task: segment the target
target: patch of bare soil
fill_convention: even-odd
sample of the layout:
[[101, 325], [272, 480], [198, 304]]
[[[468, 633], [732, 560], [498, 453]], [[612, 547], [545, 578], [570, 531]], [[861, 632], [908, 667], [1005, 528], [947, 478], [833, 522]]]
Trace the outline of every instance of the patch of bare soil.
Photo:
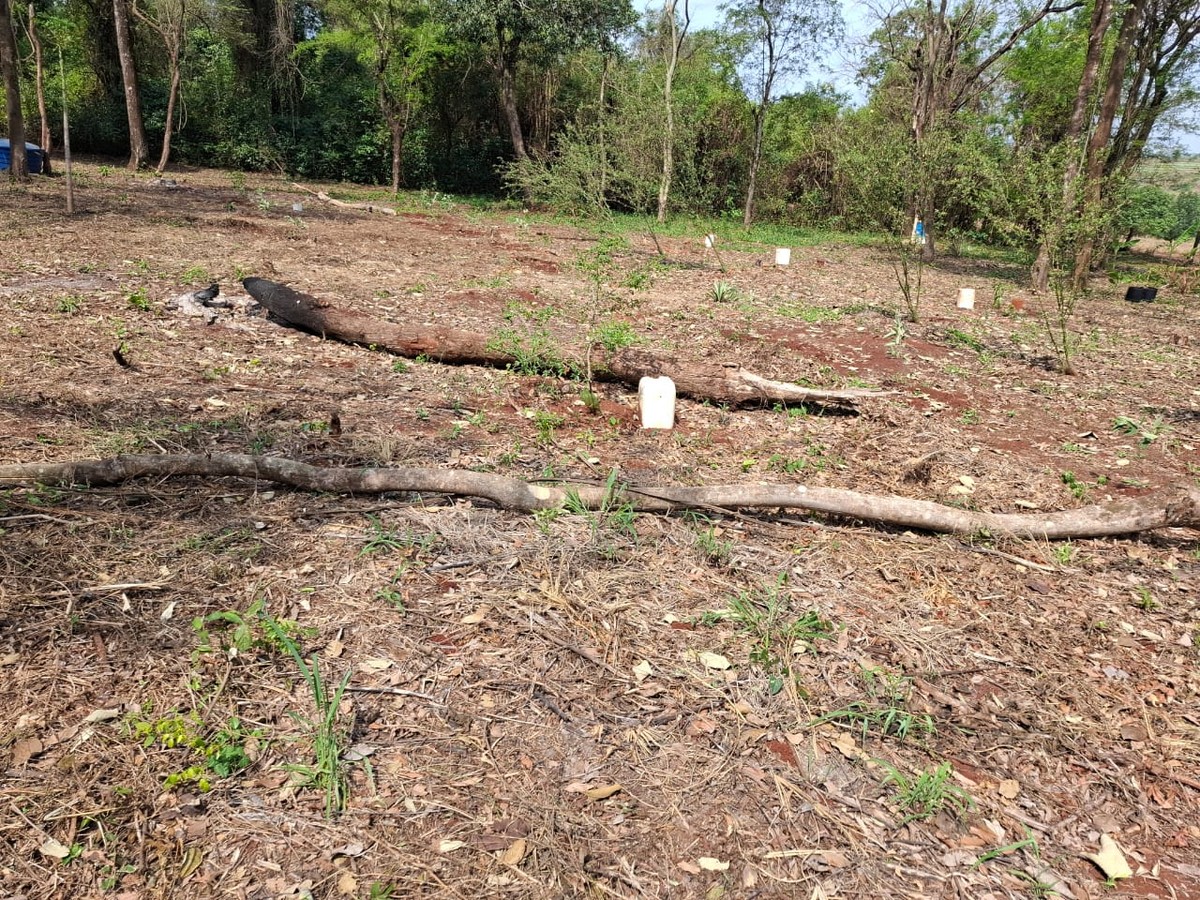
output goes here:
[[[1052, 545], [943, 538], [802, 516], [517, 515], [452, 497], [319, 497], [246, 481], [168, 481], [101, 489], [6, 488], [0, 497], [0, 894], [22, 898], [295, 897], [975, 897], [1200, 897], [1200, 548], [1195, 530]], [[414, 207], [395, 218], [324, 205], [279, 180], [190, 171], [171, 185], [84, 164], [77, 217], [64, 217], [58, 179], [1, 196], [0, 462], [211, 450], [280, 454], [321, 465], [416, 465], [488, 470], [525, 477], [686, 483], [805, 482], [1004, 511], [1053, 510], [1188, 482], [1200, 476], [1198, 299], [1164, 288], [1155, 304], [1124, 304], [1120, 287], [1101, 286], [1078, 312], [1079, 375], [1056, 374], [1034, 296], [993, 266], [957, 259], [925, 273], [925, 318], [897, 341], [891, 268], [882, 251], [842, 246], [795, 249], [791, 268], [771, 267], [771, 248], [725, 248], [722, 275], [696, 239], [660, 238], [670, 261], [657, 264], [651, 237], [634, 235], [598, 301], [575, 262], [593, 243], [587, 233], [528, 215]], [[594, 327], [625, 321], [646, 345], [819, 386], [879, 385], [894, 390], [853, 417], [800, 409], [728, 409], [683, 399], [673, 433], [641, 433], [633, 395], [606, 385], [596, 414], [567, 379], [393, 358], [284, 329], [252, 314], [238, 280], [253, 273], [391, 320], [539, 336], [578, 353]], [[215, 279], [235, 304], [210, 325], [168, 309], [167, 299]], [[1115, 839], [1136, 876], [1110, 888], [1091, 861], [1103, 834]], [[344, 811], [327, 817], [321, 772], [348, 772]], [[715, 279], [731, 281], [741, 296], [719, 305], [708, 295]], [[977, 287], [976, 310], [954, 309], [957, 287]]]

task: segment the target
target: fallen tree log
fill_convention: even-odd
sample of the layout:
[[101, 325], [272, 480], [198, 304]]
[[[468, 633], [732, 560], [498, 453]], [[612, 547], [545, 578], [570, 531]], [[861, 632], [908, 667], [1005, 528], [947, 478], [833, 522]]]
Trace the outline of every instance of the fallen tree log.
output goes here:
[[1052, 539], [1116, 536], [1169, 527], [1200, 528], [1200, 487], [1046, 513], [988, 513], [895, 496], [879, 496], [837, 488], [754, 484], [699, 487], [618, 485], [613, 491], [590, 483], [542, 485], [491, 473], [420, 467], [386, 468], [324, 468], [284, 458], [227, 453], [173, 455], [124, 455], [106, 459], [0, 465], [0, 484], [114, 485], [141, 477], [233, 476], [282, 484], [309, 491], [367, 494], [394, 492], [441, 493], [489, 500], [507, 510], [530, 511], [559, 507], [576, 495], [590, 510], [628, 501], [637, 511], [664, 512], [691, 509], [787, 508], [930, 532]]
[[[426, 356], [444, 363], [509, 367], [517, 362], [516, 357], [488, 335], [445, 327], [401, 325], [335, 306], [281, 284], [252, 276], [243, 280], [244, 287], [276, 319], [290, 326], [327, 338], [387, 351], [406, 357]], [[611, 351], [595, 347], [589, 359], [566, 359], [557, 361], [566, 368], [579, 374], [590, 370], [596, 379], [623, 383], [635, 388], [642, 377], [667, 375], [674, 381], [678, 394], [736, 405], [769, 402], [807, 403], [854, 409], [860, 401], [892, 393], [865, 389], [821, 390], [768, 379], [737, 366], [686, 361], [633, 347]]]
[[362, 210], [368, 212], [375, 212], [393, 216], [398, 216], [398, 211], [393, 208], [367, 202], [355, 202], [343, 201], [333, 198], [323, 191], [314, 190], [297, 183], [292, 183], [292, 187], [308, 192], [322, 201], [338, 207]]

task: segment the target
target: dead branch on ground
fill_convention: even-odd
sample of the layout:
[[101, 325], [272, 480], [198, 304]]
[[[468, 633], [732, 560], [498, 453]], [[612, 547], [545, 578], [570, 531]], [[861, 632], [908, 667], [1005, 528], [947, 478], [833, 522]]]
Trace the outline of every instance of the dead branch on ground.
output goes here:
[[961, 509], [927, 501], [823, 487], [754, 484], [699, 487], [620, 485], [611, 492], [604, 487], [583, 483], [548, 486], [490, 473], [432, 468], [324, 468], [284, 458], [227, 453], [171, 455], [124, 455], [106, 459], [0, 465], [0, 484], [111, 485], [142, 477], [231, 476], [278, 483], [306, 490], [333, 493], [374, 494], [389, 492], [428, 492], [487, 499], [506, 510], [531, 511], [562, 506], [571, 494], [592, 510], [627, 502], [640, 512], [667, 512], [687, 509], [790, 508], [868, 522], [932, 532], [1046, 539], [1062, 539], [1124, 535], [1168, 527], [1200, 528], [1200, 488], [1186, 488], [1138, 498], [1112, 501], [1078, 509], [1041, 513], [993, 513]]
[[323, 191], [314, 190], [297, 183], [292, 183], [292, 187], [305, 191], [322, 201], [337, 207], [355, 209], [371, 212], [375, 212], [393, 216], [398, 216], [398, 211], [393, 208], [367, 202], [355, 202], [343, 201], [333, 198]]

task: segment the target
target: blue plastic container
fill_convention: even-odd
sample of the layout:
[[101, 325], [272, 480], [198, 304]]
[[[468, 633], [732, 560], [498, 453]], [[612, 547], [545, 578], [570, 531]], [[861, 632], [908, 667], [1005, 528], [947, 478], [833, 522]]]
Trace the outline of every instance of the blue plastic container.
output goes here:
[[[26, 150], [29, 174], [40, 174], [42, 170], [42, 149], [36, 145], [28, 142], [25, 144]], [[8, 138], [0, 138], [0, 171], [6, 171], [10, 168], [11, 146]]]

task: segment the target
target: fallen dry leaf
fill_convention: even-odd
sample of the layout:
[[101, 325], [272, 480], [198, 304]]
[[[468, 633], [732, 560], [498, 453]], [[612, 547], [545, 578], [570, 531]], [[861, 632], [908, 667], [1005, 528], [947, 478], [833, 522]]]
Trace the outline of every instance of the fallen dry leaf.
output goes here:
[[361, 661], [358, 666], [359, 670], [365, 672], [377, 672], [385, 670], [393, 665], [392, 660], [384, 658], [368, 658]]
[[344, 651], [344, 646], [343, 642], [337, 639], [333, 639], [328, 643], [324, 649], [323, 654], [326, 658], [331, 659], [339, 658]]
[[1020, 784], [1016, 780], [1010, 779], [1005, 779], [1000, 782], [998, 786], [998, 790], [1001, 795], [1007, 799], [1011, 800], [1016, 798], [1020, 793]]
[[438, 852], [443, 854], [453, 852], [467, 846], [465, 841], [457, 840], [441, 840], [438, 845]]
[[859, 747], [853, 735], [849, 732], [841, 732], [835, 741], [833, 741], [833, 746], [847, 758], [852, 760], [860, 758], [864, 755], [864, 751]]
[[586, 796], [589, 801], [598, 801], [606, 799], [612, 796], [622, 790], [621, 784], [612, 784], [608, 785], [604, 785], [586, 790]]
[[701, 870], [708, 871], [723, 872], [728, 870], [730, 866], [729, 862], [720, 860], [712, 857], [701, 857], [696, 861]]
[[647, 660], [643, 660], [634, 666], [632, 671], [637, 681], [641, 682], [654, 673], [652, 665]]
[[715, 670], [725, 670], [731, 667], [730, 661], [722, 655], [708, 651], [703, 651], [698, 656], [699, 661], [707, 668]]
[[23, 767], [31, 758], [41, 753], [44, 749], [41, 741], [31, 738], [16, 741], [13, 746], [12, 767], [17, 768]]
[[525, 856], [527, 848], [527, 843], [523, 838], [518, 838], [509, 846], [499, 858], [499, 862], [504, 865], [513, 866], [517, 865]]
[[62, 860], [67, 858], [70, 854], [70, 849], [60, 842], [52, 838], [47, 838], [39, 848], [39, 851], [44, 855], [56, 859]]
[[119, 717], [121, 713], [120, 707], [111, 709], [99, 709], [94, 711], [84, 718], [83, 724], [91, 724], [110, 720]]
[[848, 864], [848, 860], [845, 854], [838, 850], [822, 850], [821, 855], [827, 865], [833, 868], [845, 868]]
[[1113, 838], [1107, 834], [1102, 834], [1100, 838], [1100, 851], [1095, 854], [1085, 854], [1085, 858], [1089, 859], [1099, 867], [1108, 879], [1113, 880], [1128, 878], [1132, 877], [1133, 873], [1119, 846]]
[[490, 610], [490, 606], [486, 605], [481, 605], [474, 612], [464, 616], [460, 620], [460, 624], [467, 625], [473, 625], [481, 623], [485, 620], [487, 614]]
[[358, 882], [356, 877], [349, 871], [344, 871], [339, 877], [337, 883], [337, 888], [340, 895], [347, 896], [353, 896], [357, 894], [358, 890]]
[[1120, 732], [1122, 739], [1133, 742], [1143, 742], [1148, 740], [1149, 736], [1147, 731], [1144, 726], [1138, 723], [1129, 723], [1121, 727]]

